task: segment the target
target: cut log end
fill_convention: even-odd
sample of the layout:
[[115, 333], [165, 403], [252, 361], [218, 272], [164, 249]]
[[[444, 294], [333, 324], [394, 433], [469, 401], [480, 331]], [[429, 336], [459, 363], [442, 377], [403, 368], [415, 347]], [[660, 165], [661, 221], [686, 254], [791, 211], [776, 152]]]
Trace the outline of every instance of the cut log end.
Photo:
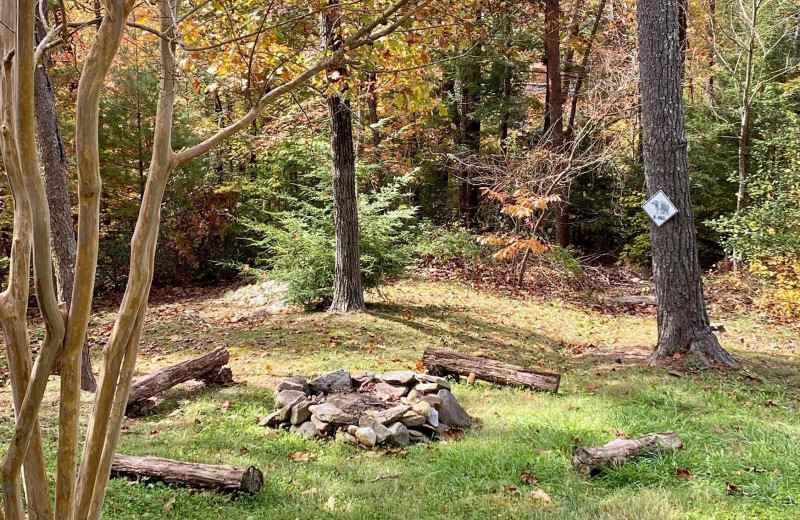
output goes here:
[[244, 470], [240, 483], [240, 491], [253, 494], [257, 493], [263, 485], [264, 481], [263, 474], [261, 470], [253, 466], [249, 466]]
[[575, 469], [587, 474], [594, 475], [598, 473], [604, 468], [623, 463], [636, 456], [650, 454], [670, 450], [676, 450], [683, 447], [683, 440], [672, 431], [661, 433], [651, 433], [632, 439], [616, 439], [601, 447], [574, 447], [572, 455], [572, 464]]

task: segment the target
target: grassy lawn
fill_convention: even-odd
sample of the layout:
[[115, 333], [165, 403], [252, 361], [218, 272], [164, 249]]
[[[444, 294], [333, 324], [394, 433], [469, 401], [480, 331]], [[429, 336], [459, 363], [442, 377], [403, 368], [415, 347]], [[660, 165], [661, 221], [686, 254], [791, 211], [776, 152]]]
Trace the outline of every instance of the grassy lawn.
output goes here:
[[[188, 294], [152, 308], [144, 331], [140, 375], [222, 345], [229, 347], [237, 386], [212, 391], [191, 383], [169, 391], [155, 415], [125, 422], [119, 452], [135, 455], [152, 455], [199, 462], [258, 466], [266, 476], [265, 486], [256, 496], [235, 496], [169, 487], [158, 483], [112, 480], [106, 500], [105, 519], [425, 519], [442, 518], [465, 519], [794, 519], [800, 517], [800, 429], [796, 330], [785, 330], [746, 316], [715, 312], [711, 319], [725, 322], [728, 331], [720, 335], [724, 346], [748, 361], [746, 371], [719, 374], [688, 364], [677, 369], [647, 367], [647, 354], [655, 339], [655, 320], [651, 313], [624, 314], [579, 307], [556, 300], [518, 299], [474, 290], [458, 283], [402, 282], [372, 296], [368, 312], [348, 317], [306, 312], [269, 315], [227, 304], [225, 294]], [[376, 456], [351, 446], [309, 440], [259, 427], [256, 419], [272, 411], [274, 385], [286, 375], [315, 374], [337, 368], [383, 370], [415, 367], [426, 346], [446, 347], [564, 372], [559, 395], [542, 394], [480, 383], [454, 385], [453, 392], [480, 425], [458, 440], [411, 446], [403, 452]], [[574, 472], [569, 461], [573, 445], [601, 445], [617, 437], [672, 429], [683, 437], [686, 447], [679, 452], [642, 458], [592, 478]], [[57, 381], [54, 377], [44, 403], [43, 429], [51, 462], [56, 434]], [[5, 445], [12, 427], [10, 389], [0, 387], [0, 439]], [[93, 341], [102, 342], [113, 315], [98, 315], [92, 328]], [[299, 451], [314, 453], [311, 461], [295, 463], [286, 456]], [[538, 480], [533, 485], [519, 477], [526, 470]], [[688, 470], [694, 479], [679, 479], [677, 468]], [[88, 414], [90, 394], [83, 399]]]

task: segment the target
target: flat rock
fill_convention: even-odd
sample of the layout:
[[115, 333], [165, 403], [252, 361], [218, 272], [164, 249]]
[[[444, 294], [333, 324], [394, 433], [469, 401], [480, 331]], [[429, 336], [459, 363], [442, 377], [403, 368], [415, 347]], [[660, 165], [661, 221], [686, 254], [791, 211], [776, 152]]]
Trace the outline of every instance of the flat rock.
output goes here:
[[377, 443], [377, 436], [375, 432], [372, 428], [368, 427], [361, 427], [356, 430], [355, 436], [361, 444], [369, 448], [374, 447]]
[[303, 400], [302, 402], [295, 404], [292, 408], [290, 417], [290, 421], [293, 425], [297, 425], [302, 423], [306, 421], [310, 418], [311, 414], [309, 407], [312, 405], [308, 400]]
[[303, 392], [298, 390], [285, 390], [278, 392], [275, 396], [275, 408], [282, 408], [287, 405], [291, 404], [298, 400], [298, 398], [305, 399], [307, 395]]
[[358, 445], [358, 440], [355, 436], [350, 434], [347, 432], [340, 429], [336, 432], [335, 439], [338, 441], [343, 442], [349, 444]]
[[385, 425], [396, 421], [406, 413], [411, 407], [407, 405], [399, 405], [380, 412], [375, 415], [375, 419], [381, 423]]
[[415, 376], [417, 380], [421, 383], [436, 383], [439, 389], [451, 389], [451, 384], [447, 379], [437, 376], [426, 374], [416, 374]]
[[417, 430], [409, 429], [408, 432], [409, 432], [410, 442], [414, 443], [419, 442], [427, 442], [430, 440], [427, 435]]
[[439, 391], [442, 388], [436, 383], [418, 383], [414, 388], [415, 391], [423, 395]]
[[351, 384], [351, 377], [349, 372], [343, 369], [340, 369], [335, 371], [324, 374], [309, 382], [309, 389], [314, 393], [323, 393], [325, 394], [350, 391], [352, 387]]
[[448, 389], [439, 391], [437, 395], [442, 400], [442, 405], [439, 411], [439, 421], [453, 427], [465, 428], [471, 426], [471, 418]]
[[388, 399], [397, 399], [405, 396], [408, 391], [408, 388], [404, 386], [398, 386], [389, 384], [384, 382], [380, 382], [375, 385], [375, 391], [380, 397], [384, 397]]
[[259, 421], [259, 426], [266, 427], [276, 427], [281, 423], [280, 418], [280, 410], [273, 412]]
[[401, 371], [395, 371], [384, 373], [377, 378], [382, 382], [393, 385], [410, 385], [416, 380], [415, 375], [412, 371], [406, 370]]
[[413, 412], [409, 411], [402, 417], [398, 421], [407, 427], [418, 427], [423, 425], [427, 422], [426, 418]]
[[391, 435], [389, 441], [396, 446], [407, 446], [410, 441], [410, 435], [408, 430], [405, 426], [398, 422], [393, 424], [389, 428]]
[[359, 427], [369, 427], [376, 433], [376, 444], [384, 444], [392, 435], [391, 431], [374, 417], [366, 416], [362, 416], [359, 421]]
[[307, 394], [309, 390], [308, 383], [305, 377], [299, 376], [295, 376], [280, 382], [276, 387], [276, 392], [280, 392], [286, 390], [293, 390], [300, 391]]
[[313, 405], [309, 407], [313, 417], [325, 422], [337, 425], [346, 425], [356, 423], [357, 419], [354, 415], [346, 413], [334, 405], [328, 403], [324, 403], [319, 405]]
[[321, 433], [329, 433], [336, 427], [332, 424], [319, 419], [312, 414], [311, 421], [317, 430]]
[[412, 405], [412, 411], [421, 416], [425, 418], [429, 418], [431, 414], [432, 408], [431, 404], [425, 401], [420, 401]]
[[306, 421], [300, 424], [290, 426], [290, 432], [297, 434], [302, 436], [315, 438], [319, 433], [317, 429], [312, 421]]

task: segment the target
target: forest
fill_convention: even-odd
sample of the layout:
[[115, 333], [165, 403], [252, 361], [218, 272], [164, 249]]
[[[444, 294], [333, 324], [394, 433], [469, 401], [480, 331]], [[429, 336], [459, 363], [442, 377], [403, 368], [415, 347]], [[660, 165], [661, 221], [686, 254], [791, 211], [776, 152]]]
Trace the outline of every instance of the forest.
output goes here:
[[800, 300], [800, 1], [784, 0], [0, 0], [0, 452], [1, 520], [346, 518], [683, 519], [793, 519], [799, 516]]

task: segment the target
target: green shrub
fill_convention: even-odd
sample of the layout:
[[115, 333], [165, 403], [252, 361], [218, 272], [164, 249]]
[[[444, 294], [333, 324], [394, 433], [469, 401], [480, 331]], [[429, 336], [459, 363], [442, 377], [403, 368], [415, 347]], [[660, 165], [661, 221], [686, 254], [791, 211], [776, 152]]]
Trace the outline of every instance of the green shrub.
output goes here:
[[417, 227], [418, 233], [412, 248], [415, 258], [424, 261], [430, 261], [441, 263], [452, 261], [459, 261], [465, 263], [473, 263], [490, 257], [491, 253], [488, 249], [477, 242], [477, 237], [458, 224], [446, 228], [438, 226], [429, 221], [425, 221]]

